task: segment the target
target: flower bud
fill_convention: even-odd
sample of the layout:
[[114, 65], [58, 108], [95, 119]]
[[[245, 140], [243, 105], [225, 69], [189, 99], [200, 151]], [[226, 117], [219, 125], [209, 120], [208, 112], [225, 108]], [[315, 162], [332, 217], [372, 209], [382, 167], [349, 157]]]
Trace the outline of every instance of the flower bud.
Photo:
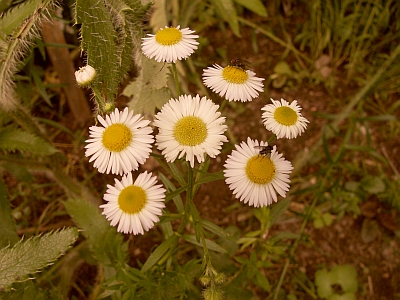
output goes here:
[[76, 82], [77, 80], [78, 85], [83, 86], [83, 87], [87, 86], [93, 81], [96, 76], [97, 73], [95, 69], [89, 65], [84, 66], [86, 67], [79, 68], [79, 70], [75, 72]]

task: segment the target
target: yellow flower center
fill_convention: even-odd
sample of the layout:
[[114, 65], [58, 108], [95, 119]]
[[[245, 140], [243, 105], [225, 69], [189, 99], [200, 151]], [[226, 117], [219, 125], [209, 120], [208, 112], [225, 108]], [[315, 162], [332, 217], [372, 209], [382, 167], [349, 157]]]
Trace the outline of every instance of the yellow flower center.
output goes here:
[[270, 182], [274, 178], [275, 174], [275, 166], [271, 159], [263, 155], [256, 155], [248, 160], [245, 170], [247, 176], [251, 182], [258, 184], [266, 184]]
[[102, 143], [105, 148], [112, 152], [119, 152], [125, 149], [131, 142], [133, 136], [131, 130], [124, 124], [117, 123], [109, 126], [105, 130], [102, 137]]
[[291, 108], [286, 106], [276, 108], [274, 113], [274, 117], [276, 121], [283, 125], [290, 126], [296, 124], [298, 117], [297, 113]]
[[174, 136], [177, 141], [182, 145], [187, 146], [195, 146], [200, 144], [206, 139], [207, 135], [207, 129], [206, 125], [202, 119], [198, 117], [194, 116], [187, 116], [182, 118], [175, 124], [174, 131]]
[[229, 65], [223, 69], [222, 75], [226, 81], [233, 83], [240, 84], [242, 84], [247, 81], [248, 77], [248, 73], [246, 71], [239, 67], [235, 66], [231, 66]]
[[121, 191], [119, 196], [118, 199], [119, 208], [125, 213], [130, 214], [135, 214], [140, 212], [144, 207], [147, 201], [147, 199], [145, 191], [141, 187], [132, 185], [125, 188]]
[[162, 45], [167, 46], [176, 44], [181, 41], [182, 37], [182, 33], [179, 29], [172, 27], [167, 27], [169, 28], [160, 29], [156, 34], [155, 38], [157, 43], [161, 44]]

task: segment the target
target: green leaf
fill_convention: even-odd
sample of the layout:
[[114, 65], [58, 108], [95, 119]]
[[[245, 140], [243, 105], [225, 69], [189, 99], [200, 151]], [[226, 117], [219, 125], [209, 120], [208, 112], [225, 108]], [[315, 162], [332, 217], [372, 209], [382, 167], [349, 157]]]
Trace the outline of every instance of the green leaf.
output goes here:
[[113, 100], [117, 92], [119, 81], [119, 64], [120, 56], [116, 45], [117, 33], [112, 22], [110, 13], [105, 6], [103, 1], [91, 0], [76, 0], [76, 23], [81, 25], [81, 44], [82, 50], [86, 51], [87, 55], [87, 63], [96, 69], [97, 75], [94, 84], [97, 90], [105, 93], [104, 97]]
[[165, 64], [156, 62], [154, 59], [150, 59], [141, 54], [136, 61], [137, 64], [143, 66], [139, 74], [136, 79], [129, 84], [123, 91], [123, 95], [132, 98], [131, 102], [129, 103], [129, 107], [134, 110], [145, 115], [154, 115], [155, 110], [156, 108], [161, 109], [166, 102], [170, 100], [171, 96], [167, 83], [168, 81], [169, 69]]
[[232, 238], [224, 229], [213, 223], [207, 220], [203, 219], [202, 218], [199, 222], [204, 228], [223, 238], [232, 239]]
[[386, 188], [385, 184], [382, 179], [376, 176], [366, 175], [361, 181], [361, 185], [362, 189], [371, 194], [378, 194], [384, 192]]
[[262, 2], [263, 1], [257, 0], [233, 0], [237, 3], [241, 5], [259, 15], [265, 17], [267, 17], [267, 11], [265, 7]]
[[326, 298], [332, 295], [333, 294], [333, 290], [331, 284], [332, 286], [333, 282], [331, 278], [331, 274], [326, 270], [324, 269], [320, 269], [322, 270], [318, 270], [315, 274], [315, 284], [317, 287], [317, 293], [320, 298]]
[[172, 235], [167, 239], [159, 246], [154, 250], [145, 263], [142, 267], [141, 272], [145, 272], [147, 271], [155, 265], [164, 255], [167, 251], [176, 247], [178, 241], [178, 237], [176, 235]]
[[271, 226], [276, 223], [281, 215], [286, 211], [289, 206], [290, 202], [290, 198], [285, 198], [284, 200], [278, 201], [279, 202], [271, 206], [270, 219], [270, 226]]
[[13, 151], [17, 150], [22, 151], [28, 151], [34, 154], [46, 155], [50, 155], [55, 153], [58, 150], [42, 139], [27, 132], [17, 128], [8, 127], [6, 128], [0, 129], [0, 149], [7, 151]]
[[[222, 253], [227, 253], [226, 249], [223, 248], [214, 242], [210, 240], [206, 239], [206, 245], [209, 250], [211, 250]], [[198, 246], [203, 247], [202, 243], [198, 242], [197, 243], [196, 237], [195, 235], [187, 234], [183, 234], [182, 237], [184, 240], [188, 242]]]
[[240, 37], [239, 25], [237, 15], [236, 9], [234, 5], [232, 0], [212, 0], [213, 3], [217, 13], [224, 21], [228, 22], [230, 26], [232, 31], [236, 36]]
[[8, 198], [8, 193], [3, 181], [0, 181], [0, 226], [1, 230], [0, 241], [0, 248], [8, 246], [13, 245], [18, 242], [19, 238], [16, 232], [16, 227], [15, 222], [12, 216], [12, 211], [10, 207], [10, 203], [7, 198]]
[[33, 237], [25, 241], [21, 240], [11, 248], [4, 248], [0, 250], [0, 289], [9, 289], [12, 283], [28, 280], [30, 274], [34, 273], [54, 262], [59, 257], [74, 243], [78, 236], [78, 230], [75, 228], [69, 228], [53, 232], [40, 236]]
[[83, 199], [71, 199], [63, 203], [66, 209], [69, 214], [83, 231], [82, 232], [87, 239], [90, 247], [95, 257], [101, 262], [106, 265], [110, 265], [114, 266], [118, 263], [123, 265], [127, 259], [127, 243], [123, 241], [123, 235], [117, 232], [115, 227], [110, 226], [109, 222], [100, 212], [98, 207]]
[[10, 35], [16, 29], [39, 8], [43, 1], [41, 0], [29, 0], [31, 1], [26, 1], [19, 5], [13, 8], [4, 15], [2, 17], [0, 20], [0, 30], [7, 35]]
[[332, 278], [335, 278], [335, 283], [339, 284], [344, 292], [356, 293], [357, 289], [357, 274], [356, 270], [353, 266], [349, 265], [340, 265], [333, 267], [331, 270], [331, 274]]

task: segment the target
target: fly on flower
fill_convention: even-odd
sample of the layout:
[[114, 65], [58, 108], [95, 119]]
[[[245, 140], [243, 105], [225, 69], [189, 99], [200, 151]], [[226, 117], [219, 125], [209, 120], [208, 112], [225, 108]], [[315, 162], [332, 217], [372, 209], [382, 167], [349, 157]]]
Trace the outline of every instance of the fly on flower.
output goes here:
[[271, 157], [271, 153], [273, 149], [273, 147], [271, 146], [254, 146], [255, 149], [259, 150], [259, 155], [265, 156], [269, 158]]
[[239, 58], [234, 58], [236, 59], [232, 59], [229, 65], [232, 66], [238, 67], [244, 70], [248, 69], [252, 69], [251, 63], [245, 60], [243, 60]]

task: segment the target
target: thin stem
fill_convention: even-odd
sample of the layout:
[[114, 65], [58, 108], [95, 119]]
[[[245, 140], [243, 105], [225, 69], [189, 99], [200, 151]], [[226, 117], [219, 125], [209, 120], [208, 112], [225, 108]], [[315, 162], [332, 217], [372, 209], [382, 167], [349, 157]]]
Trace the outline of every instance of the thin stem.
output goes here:
[[178, 74], [176, 66], [176, 63], [173, 62], [172, 65], [173, 69], [173, 73], [176, 89], [178, 97], [181, 95], [180, 87], [178, 78]]

